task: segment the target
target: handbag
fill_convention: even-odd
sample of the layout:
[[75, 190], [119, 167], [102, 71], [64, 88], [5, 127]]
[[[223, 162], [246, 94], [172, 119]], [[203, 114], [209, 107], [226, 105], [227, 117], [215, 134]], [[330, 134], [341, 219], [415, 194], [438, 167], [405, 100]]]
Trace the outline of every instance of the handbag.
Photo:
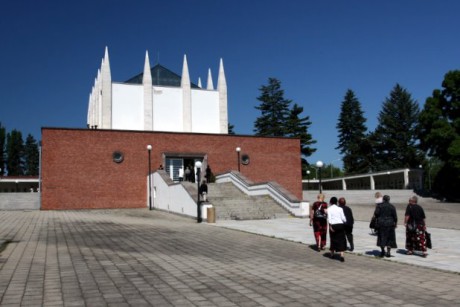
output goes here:
[[314, 218], [319, 219], [326, 219], [327, 217], [327, 215], [322, 211], [321, 210], [322, 204], [321, 204], [318, 209], [314, 212]]
[[425, 231], [426, 247], [432, 249], [432, 245], [431, 234], [429, 232]]
[[373, 229], [377, 229], [379, 228], [378, 226], [378, 222], [376, 217], [374, 215], [371, 219], [369, 226], [369, 228]]

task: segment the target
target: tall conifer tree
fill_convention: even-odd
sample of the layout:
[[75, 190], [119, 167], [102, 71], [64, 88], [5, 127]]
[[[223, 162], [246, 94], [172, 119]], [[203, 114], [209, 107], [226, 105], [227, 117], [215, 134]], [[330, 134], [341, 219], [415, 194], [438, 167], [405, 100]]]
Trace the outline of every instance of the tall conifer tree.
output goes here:
[[254, 131], [257, 136], [285, 136], [286, 133], [285, 128], [285, 122], [289, 112], [290, 100], [284, 98], [284, 90], [281, 89], [281, 82], [274, 78], [269, 78], [268, 85], [260, 87], [261, 94], [257, 99], [262, 103], [254, 108], [261, 110], [261, 116], [256, 119]]
[[301, 142], [301, 152], [305, 160], [310, 155], [317, 150], [311, 147], [311, 145], [316, 143], [316, 140], [313, 140], [312, 135], [308, 133], [308, 129], [312, 123], [309, 118], [309, 116], [301, 117], [301, 113], [303, 112], [303, 108], [295, 103], [288, 115], [286, 123], [286, 136], [300, 138]]
[[33, 176], [37, 176], [39, 173], [39, 151], [37, 142], [31, 134], [29, 134], [26, 139], [26, 141], [24, 151], [25, 170], [24, 173], [26, 175]]
[[374, 145], [377, 170], [381, 170], [410, 167], [411, 168], [417, 168], [424, 159], [417, 147], [419, 107], [417, 103], [411, 98], [411, 94], [397, 83], [389, 95], [385, 100], [378, 118], [378, 125], [375, 130], [373, 137], [376, 143]]
[[316, 149], [310, 146], [316, 142], [308, 131], [311, 122], [309, 116], [301, 117], [304, 108], [295, 103], [291, 110], [290, 105], [292, 101], [284, 98], [284, 91], [281, 87], [281, 82], [274, 78], [269, 78], [268, 85], [260, 88], [261, 94], [257, 99], [262, 103], [255, 108], [261, 111], [261, 116], [256, 119], [254, 131], [258, 136], [268, 136], [291, 137], [300, 138], [301, 146], [302, 164], [307, 165], [306, 157], [310, 156]]
[[24, 174], [24, 144], [21, 132], [14, 129], [9, 133], [7, 135], [7, 167], [9, 176], [16, 176]]
[[341, 113], [340, 113], [337, 125], [339, 139], [337, 148], [343, 156], [344, 171], [348, 174], [359, 173], [364, 173], [369, 170], [368, 149], [366, 137], [366, 133], [367, 129], [365, 125], [366, 120], [363, 114], [360, 103], [351, 89], [348, 89], [341, 104]]

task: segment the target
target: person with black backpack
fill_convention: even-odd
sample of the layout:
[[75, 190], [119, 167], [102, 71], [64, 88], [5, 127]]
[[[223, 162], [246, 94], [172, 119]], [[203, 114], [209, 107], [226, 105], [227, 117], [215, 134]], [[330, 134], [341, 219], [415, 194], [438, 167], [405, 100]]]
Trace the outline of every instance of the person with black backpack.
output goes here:
[[325, 249], [327, 237], [327, 211], [328, 203], [324, 202], [325, 196], [324, 194], [318, 194], [316, 202], [311, 206], [310, 215], [310, 226], [313, 226], [313, 230], [316, 243], [316, 247], [318, 252]]

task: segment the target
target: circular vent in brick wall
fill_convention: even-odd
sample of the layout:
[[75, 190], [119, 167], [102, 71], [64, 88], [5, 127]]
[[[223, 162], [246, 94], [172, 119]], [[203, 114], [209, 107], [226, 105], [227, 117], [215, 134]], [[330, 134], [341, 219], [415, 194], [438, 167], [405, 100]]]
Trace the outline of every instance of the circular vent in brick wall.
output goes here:
[[243, 154], [241, 158], [241, 163], [244, 165], [248, 165], [250, 163], [250, 159], [249, 155], [245, 154]]
[[116, 152], [113, 152], [112, 156], [113, 160], [115, 163], [119, 163], [123, 162], [124, 158], [124, 157], [123, 153], [119, 151], [114, 151]]

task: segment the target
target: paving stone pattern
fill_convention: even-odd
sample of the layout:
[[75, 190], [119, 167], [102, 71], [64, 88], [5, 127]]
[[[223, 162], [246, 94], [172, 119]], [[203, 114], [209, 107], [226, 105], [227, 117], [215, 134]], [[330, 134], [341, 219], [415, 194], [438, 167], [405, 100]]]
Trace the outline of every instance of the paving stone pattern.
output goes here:
[[0, 211], [0, 241], [9, 242], [0, 254], [0, 306], [377, 306], [453, 306], [460, 302], [460, 275], [452, 273], [354, 255], [347, 255], [345, 263], [329, 259], [326, 254], [316, 252], [307, 245], [204, 224], [198, 224], [192, 219], [155, 211], [129, 209], [125, 210], [64, 211]]

